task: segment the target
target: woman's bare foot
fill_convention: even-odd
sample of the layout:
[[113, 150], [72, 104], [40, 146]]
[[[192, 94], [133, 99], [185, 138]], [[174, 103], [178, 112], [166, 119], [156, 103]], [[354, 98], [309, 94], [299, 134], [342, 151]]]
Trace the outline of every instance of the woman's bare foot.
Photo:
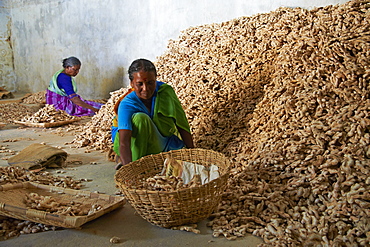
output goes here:
[[118, 170], [123, 166], [122, 163], [118, 163], [115, 167], [115, 170]]

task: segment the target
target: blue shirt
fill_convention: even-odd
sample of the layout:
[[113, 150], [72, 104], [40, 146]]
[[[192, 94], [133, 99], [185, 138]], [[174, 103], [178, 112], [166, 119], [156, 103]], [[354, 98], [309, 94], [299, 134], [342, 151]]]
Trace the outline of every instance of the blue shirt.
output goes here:
[[131, 121], [133, 113], [141, 112], [145, 113], [151, 118], [153, 118], [155, 102], [158, 90], [160, 86], [164, 84], [163, 82], [157, 81], [156, 84], [156, 88], [154, 94], [152, 98], [152, 107], [151, 112], [149, 112], [144, 104], [136, 94], [135, 92], [132, 92], [125, 97], [121, 102], [118, 109], [118, 130], [123, 129], [128, 130], [132, 130], [132, 121]]
[[73, 88], [72, 82], [72, 78], [69, 76], [63, 73], [60, 73], [57, 78], [57, 84], [60, 89], [63, 89], [68, 96], [68, 97], [73, 94], [75, 94], [75, 92]]

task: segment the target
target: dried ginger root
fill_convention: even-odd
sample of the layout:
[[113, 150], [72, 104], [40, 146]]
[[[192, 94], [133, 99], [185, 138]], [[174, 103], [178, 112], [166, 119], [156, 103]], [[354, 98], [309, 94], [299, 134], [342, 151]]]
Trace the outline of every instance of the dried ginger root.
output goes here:
[[171, 227], [172, 230], [180, 230], [190, 232], [192, 232], [196, 234], [200, 234], [200, 230], [198, 229], [197, 228], [197, 224], [193, 224], [189, 225], [183, 225], [179, 226]]
[[45, 97], [46, 93], [45, 91], [39, 91], [41, 92], [33, 93], [27, 96], [22, 99], [22, 103], [29, 104], [42, 104], [46, 102], [46, 101]]
[[[216, 236], [224, 236], [230, 239], [250, 233], [263, 238], [266, 244], [291, 246], [303, 243], [327, 246], [343, 245], [364, 246], [369, 245], [369, 214], [368, 205], [370, 150], [369, 53], [370, 48], [369, 23], [369, 1], [355, 0], [339, 5], [322, 7], [309, 10], [298, 8], [280, 8], [272, 12], [191, 28], [184, 30], [178, 40], [171, 40], [165, 53], [157, 59], [158, 79], [173, 86], [183, 106], [189, 121], [196, 146], [221, 152], [230, 158], [235, 166], [230, 178], [228, 188], [223, 195], [219, 208], [212, 216], [211, 226]], [[104, 150], [110, 149], [109, 130], [112, 116], [111, 104], [74, 142], [79, 145]], [[95, 144], [99, 138], [104, 143]]]
[[4, 103], [6, 104], [1, 104], [0, 111], [0, 122], [7, 123], [13, 123], [14, 120], [17, 120], [22, 118], [26, 115], [31, 115], [37, 112], [37, 110], [33, 107], [32, 107], [18, 103]]
[[110, 93], [111, 97], [108, 99], [107, 103], [103, 105], [97, 114], [92, 117], [91, 121], [90, 121], [79, 129], [79, 132], [71, 142], [66, 144], [72, 144], [72, 147], [77, 148], [84, 147], [88, 150], [100, 150], [106, 152], [110, 152], [112, 144], [111, 137], [111, 132], [112, 120], [114, 116], [114, 112], [113, 109], [115, 104], [121, 95], [125, 94], [131, 88], [127, 87], [128, 88], [122, 88]]
[[53, 105], [44, 105], [46, 106], [42, 108], [37, 111], [37, 112], [30, 116], [23, 117], [20, 121], [24, 122], [37, 123], [50, 123], [63, 121], [79, 119], [78, 117], [72, 116], [71, 116], [64, 111], [62, 110], [56, 110]]
[[183, 180], [181, 177], [175, 176], [159, 175], [155, 175], [155, 176], [144, 179], [141, 182], [138, 186], [135, 186], [135, 189], [139, 189], [157, 191], [175, 191], [180, 189], [197, 187], [202, 185], [200, 179], [200, 175], [194, 175], [193, 179], [188, 183], [184, 184]]
[[366, 246], [370, 244], [368, 236], [369, 227], [368, 192], [370, 188], [369, 170], [370, 158], [370, 126], [369, 75], [370, 25], [368, 15], [370, 7], [368, 1], [354, 0], [341, 5], [329, 6], [309, 10], [298, 8], [280, 8], [275, 11], [250, 17], [243, 17], [226, 22], [193, 27], [183, 31], [179, 39], [170, 41], [166, 53], [159, 57], [156, 63], [158, 70], [158, 79], [173, 85], [189, 120], [196, 146], [221, 152], [230, 158], [235, 166], [218, 209], [212, 216], [211, 225], [215, 235], [233, 239], [250, 233], [263, 238], [266, 244], [289, 246], [306, 244], [329, 246], [351, 245], [356, 246]]
[[[80, 189], [81, 185], [81, 181], [75, 180], [69, 177], [56, 177], [45, 171], [41, 172], [30, 172], [23, 168], [17, 167], [8, 166], [6, 167], [0, 167], [0, 185], [11, 183], [17, 183], [30, 181], [31, 182], [36, 182], [42, 184], [67, 188], [76, 189]], [[21, 234], [27, 234], [40, 232], [60, 229], [60, 227], [46, 225], [44, 224], [27, 221], [19, 220], [7, 217], [3, 217], [5, 218], [0, 218], [0, 228], [2, 229], [0, 232], [0, 237], [6, 239], [19, 236]], [[47, 202], [51, 202], [55, 201], [50, 198], [45, 200]]]
[[43, 196], [33, 192], [26, 194], [25, 203], [28, 208], [44, 211], [51, 213], [70, 216], [84, 216], [92, 214], [102, 209], [102, 206], [98, 204], [91, 204], [79, 202], [72, 201], [66, 202], [59, 202], [54, 198], [50, 196]]

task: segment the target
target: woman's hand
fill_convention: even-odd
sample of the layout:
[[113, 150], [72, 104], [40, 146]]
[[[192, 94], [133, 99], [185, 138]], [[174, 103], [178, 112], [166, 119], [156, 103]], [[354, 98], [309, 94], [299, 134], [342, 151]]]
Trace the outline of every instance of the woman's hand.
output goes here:
[[118, 134], [119, 134], [119, 154], [122, 165], [125, 165], [131, 162], [132, 160], [132, 154], [130, 144], [131, 146], [131, 140], [132, 132], [131, 130], [127, 130], [121, 129]]
[[179, 127], [177, 127], [177, 128], [186, 147], [187, 148], [192, 148], [196, 147], [194, 145], [193, 139], [191, 133], [190, 133], [183, 129]]
[[78, 97], [74, 97], [70, 99], [73, 103], [77, 105], [91, 110], [95, 112], [96, 113], [100, 110], [96, 108], [95, 108], [92, 106], [88, 104], [83, 101]]

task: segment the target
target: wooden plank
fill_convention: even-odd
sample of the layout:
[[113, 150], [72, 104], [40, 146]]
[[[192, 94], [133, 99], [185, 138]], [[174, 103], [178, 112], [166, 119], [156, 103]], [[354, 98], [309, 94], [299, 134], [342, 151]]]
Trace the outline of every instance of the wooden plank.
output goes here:
[[22, 99], [0, 99], [0, 104], [17, 103], [21, 103]]
[[69, 120], [56, 122], [50, 123], [40, 123], [24, 122], [16, 120], [13, 120], [14, 123], [25, 125], [31, 127], [48, 128], [52, 127], [56, 127], [69, 124], [78, 121], [80, 121], [80, 119], [75, 119], [73, 120]]
[[24, 100], [23, 99], [31, 95], [31, 93], [28, 93], [26, 94], [21, 97], [4, 98], [0, 98], [0, 104], [15, 103], [20, 103]]

